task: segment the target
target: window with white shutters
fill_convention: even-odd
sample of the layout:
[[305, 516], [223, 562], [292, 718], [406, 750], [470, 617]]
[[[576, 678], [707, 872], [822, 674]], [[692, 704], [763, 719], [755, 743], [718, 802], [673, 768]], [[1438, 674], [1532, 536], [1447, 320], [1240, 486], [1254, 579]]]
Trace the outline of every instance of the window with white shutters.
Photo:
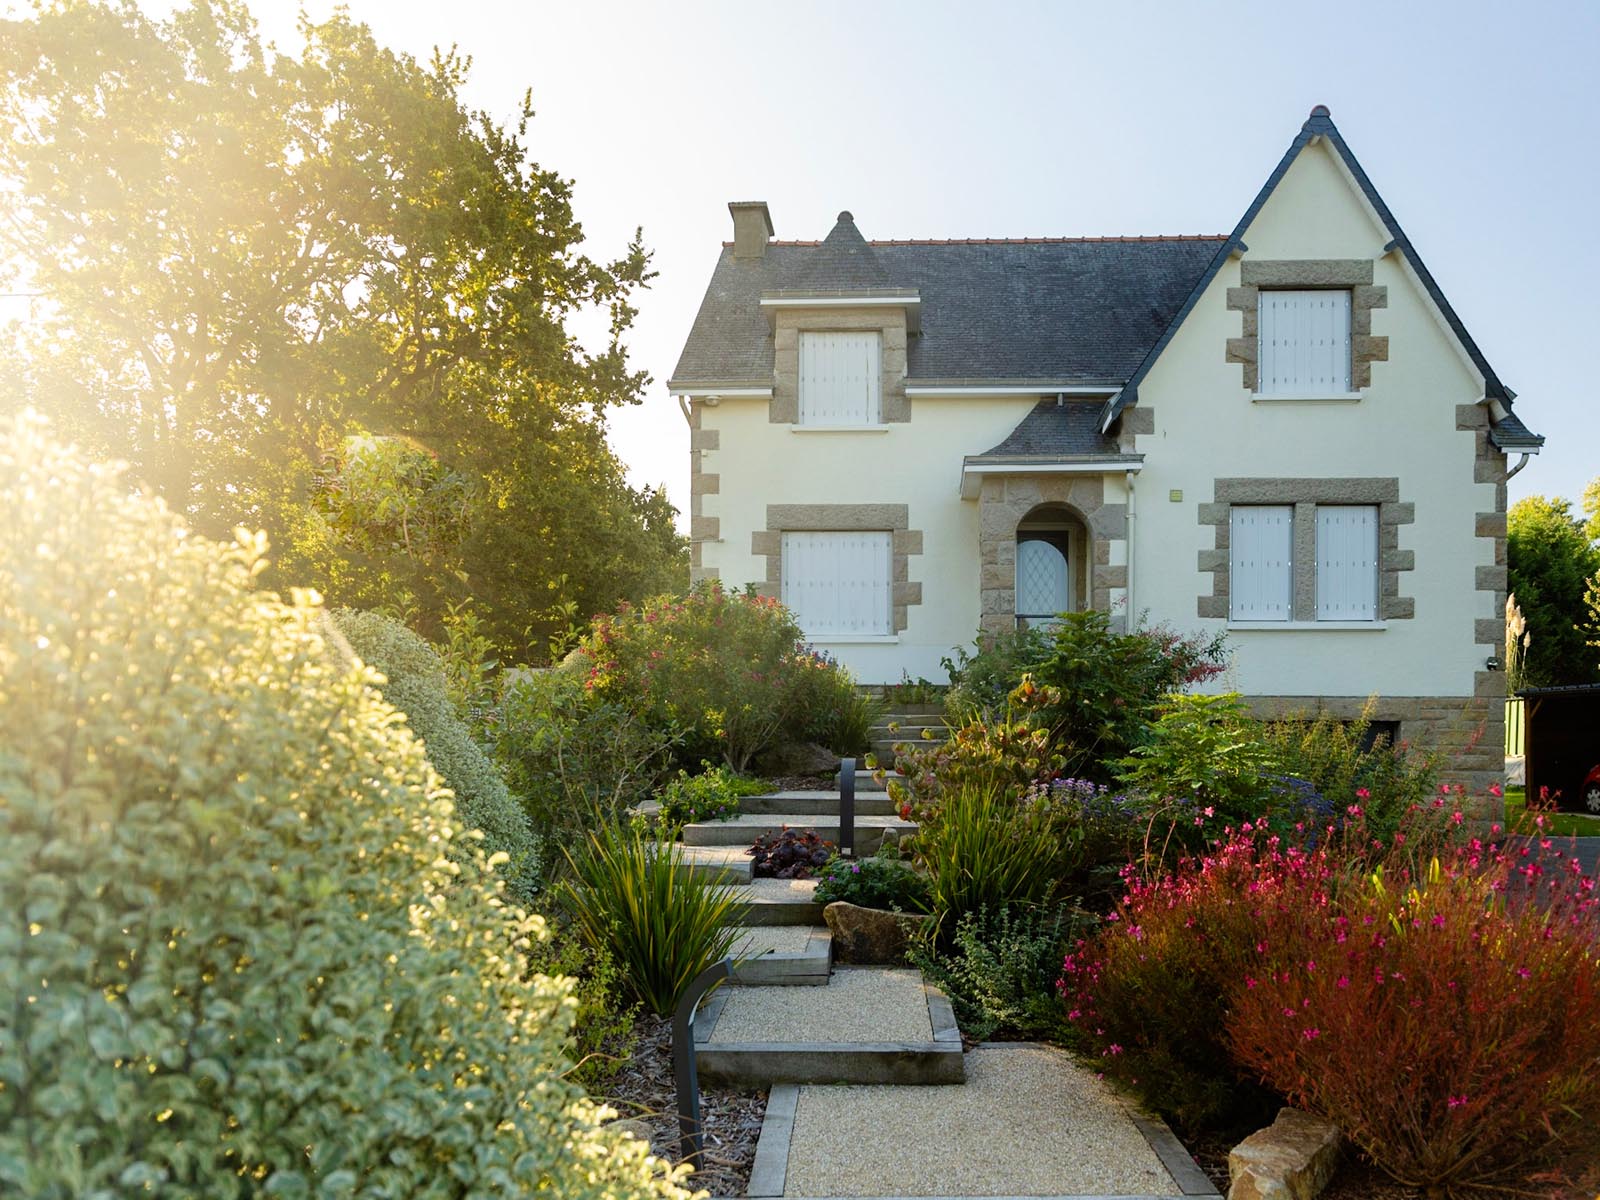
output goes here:
[[1258, 394], [1314, 397], [1343, 395], [1351, 393], [1351, 293], [1347, 290], [1264, 290], [1260, 293], [1258, 319]]
[[813, 426], [865, 426], [881, 424], [881, 334], [874, 332], [802, 332], [799, 336], [799, 424]]
[[1288, 505], [1233, 506], [1230, 516], [1230, 619], [1236, 621], [1287, 621], [1291, 619], [1293, 594], [1292, 550], [1293, 542], [1293, 507]]
[[1316, 578], [1317, 620], [1322, 621], [1375, 621], [1378, 613], [1378, 507], [1364, 505], [1318, 506], [1316, 513]]
[[781, 598], [809, 639], [817, 640], [835, 636], [890, 635], [893, 631], [891, 617], [891, 533], [884, 531], [831, 531], [827, 532], [785, 532], [782, 537], [781, 562]]

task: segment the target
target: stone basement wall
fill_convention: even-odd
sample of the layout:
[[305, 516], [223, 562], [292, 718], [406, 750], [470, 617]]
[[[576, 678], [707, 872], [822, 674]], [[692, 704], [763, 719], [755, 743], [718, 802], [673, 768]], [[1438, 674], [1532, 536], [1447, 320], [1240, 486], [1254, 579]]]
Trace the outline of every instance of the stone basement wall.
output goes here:
[[[1468, 816], [1483, 823], [1504, 821], [1504, 804], [1487, 792], [1490, 784], [1504, 784], [1504, 672], [1477, 671], [1474, 697], [1448, 696], [1375, 697], [1370, 715], [1372, 720], [1400, 722], [1400, 741], [1434, 752], [1440, 758], [1440, 783], [1465, 785], [1467, 791], [1462, 808]], [[1245, 698], [1253, 714], [1262, 719], [1314, 719], [1324, 714], [1343, 721], [1359, 718], [1369, 703], [1368, 697], [1255, 696]]]

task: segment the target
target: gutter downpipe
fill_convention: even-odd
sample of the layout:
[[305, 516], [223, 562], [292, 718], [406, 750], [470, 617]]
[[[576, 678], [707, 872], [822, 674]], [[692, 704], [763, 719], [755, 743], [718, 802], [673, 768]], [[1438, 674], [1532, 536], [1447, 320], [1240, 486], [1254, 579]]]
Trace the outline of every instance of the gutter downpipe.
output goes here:
[[693, 423], [689, 403], [683, 395], [677, 395], [676, 398], [681, 411], [686, 422], [691, 428]]
[[1126, 599], [1128, 609], [1127, 630], [1133, 632], [1137, 618], [1137, 610], [1135, 606], [1135, 549], [1136, 503], [1135, 473], [1132, 469], [1125, 472], [1127, 496], [1127, 540]]
[[1531, 455], [1529, 452], [1522, 452], [1519, 460], [1515, 467], [1511, 468], [1507, 473], [1505, 477], [1508, 481], [1522, 470], [1529, 462]]

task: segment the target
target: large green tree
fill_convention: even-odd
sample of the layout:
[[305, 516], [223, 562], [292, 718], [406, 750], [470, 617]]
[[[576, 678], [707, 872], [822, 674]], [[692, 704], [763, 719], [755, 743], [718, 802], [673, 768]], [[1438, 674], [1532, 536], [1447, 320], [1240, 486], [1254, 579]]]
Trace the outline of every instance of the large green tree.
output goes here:
[[[434, 632], [451, 605], [472, 602], [505, 655], [535, 656], [567, 613], [593, 611], [676, 583], [684, 552], [663, 493], [630, 488], [604, 434], [607, 409], [638, 401], [647, 378], [628, 363], [623, 339], [635, 314], [630, 299], [651, 273], [639, 238], [614, 262], [587, 257], [568, 182], [529, 159], [529, 101], [509, 126], [463, 106], [467, 61], [451, 51], [424, 63], [386, 50], [345, 14], [303, 26], [298, 55], [263, 45], [244, 4], [199, 0], [161, 20], [125, 4], [62, 0], [0, 25], [0, 248], [45, 298], [39, 318], [16, 330], [0, 378], [0, 405], [36, 404], [89, 449], [123, 458], [200, 531], [218, 535], [241, 523], [271, 533], [281, 583], [315, 583], [336, 602], [397, 610]], [[591, 353], [569, 331], [573, 317], [597, 310], [610, 321], [607, 345]]]
[[1600, 571], [1600, 553], [1583, 521], [1572, 514], [1569, 500], [1534, 495], [1518, 501], [1508, 513], [1508, 568], [1510, 588], [1522, 610], [1530, 636], [1524, 662], [1524, 682], [1533, 687], [1600, 681], [1600, 658], [1592, 644], [1600, 635], [1600, 627], [1584, 596], [1590, 582]]

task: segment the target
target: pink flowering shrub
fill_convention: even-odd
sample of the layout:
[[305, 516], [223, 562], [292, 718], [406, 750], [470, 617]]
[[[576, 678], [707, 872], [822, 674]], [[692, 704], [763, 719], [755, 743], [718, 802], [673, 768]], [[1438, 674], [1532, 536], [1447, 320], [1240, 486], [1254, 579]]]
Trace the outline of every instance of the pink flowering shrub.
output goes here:
[[1256, 967], [1267, 912], [1281, 906], [1324, 905], [1338, 867], [1326, 847], [1310, 851], [1284, 845], [1249, 826], [1220, 842], [1204, 858], [1183, 860], [1175, 869], [1147, 880], [1133, 865], [1124, 873], [1127, 891], [1101, 933], [1066, 956], [1060, 987], [1077, 1039], [1107, 1075], [1133, 1090], [1152, 1108], [1184, 1130], [1232, 1128], [1253, 1122], [1270, 1112], [1271, 1097], [1242, 1078], [1233, 1065], [1225, 1029], [1235, 983]]
[[1600, 1152], [1600, 961], [1597, 957], [1594, 881], [1546, 841], [1508, 855], [1474, 841], [1410, 874], [1378, 871], [1327, 901], [1271, 906], [1261, 913], [1261, 950], [1242, 987], [1231, 989], [1226, 1024], [1234, 1060], [1295, 1104], [1329, 1117], [1374, 1162], [1398, 1181], [1436, 1196], [1458, 1194], [1470, 1188], [1528, 1183], [1530, 1175], [1563, 1155], [1592, 1163]]
[[743, 772], [760, 752], [788, 741], [835, 740], [838, 714], [854, 702], [854, 682], [842, 667], [808, 648], [791, 614], [777, 600], [747, 592], [726, 591], [713, 580], [682, 598], [660, 597], [637, 607], [623, 603], [615, 613], [596, 617], [577, 652], [586, 690], [599, 701], [618, 702], [645, 715], [651, 726], [682, 734], [678, 757], [687, 766], [709, 757], [721, 758], [737, 772]]
[[1546, 840], [1501, 849], [1467, 837], [1458, 791], [1441, 791], [1432, 804], [1414, 810], [1389, 840], [1374, 838], [1358, 804], [1342, 820], [1294, 843], [1248, 825], [1223, 837], [1204, 855], [1148, 880], [1129, 868], [1126, 894], [1103, 932], [1067, 955], [1060, 989], [1081, 1044], [1115, 1077], [1185, 1129], [1226, 1127], [1263, 1115], [1273, 1094], [1333, 1119], [1370, 1159], [1401, 1182], [1441, 1196], [1480, 1186], [1525, 1184], [1565, 1153], [1590, 1162], [1600, 1150], [1600, 988], [1595, 881]]

